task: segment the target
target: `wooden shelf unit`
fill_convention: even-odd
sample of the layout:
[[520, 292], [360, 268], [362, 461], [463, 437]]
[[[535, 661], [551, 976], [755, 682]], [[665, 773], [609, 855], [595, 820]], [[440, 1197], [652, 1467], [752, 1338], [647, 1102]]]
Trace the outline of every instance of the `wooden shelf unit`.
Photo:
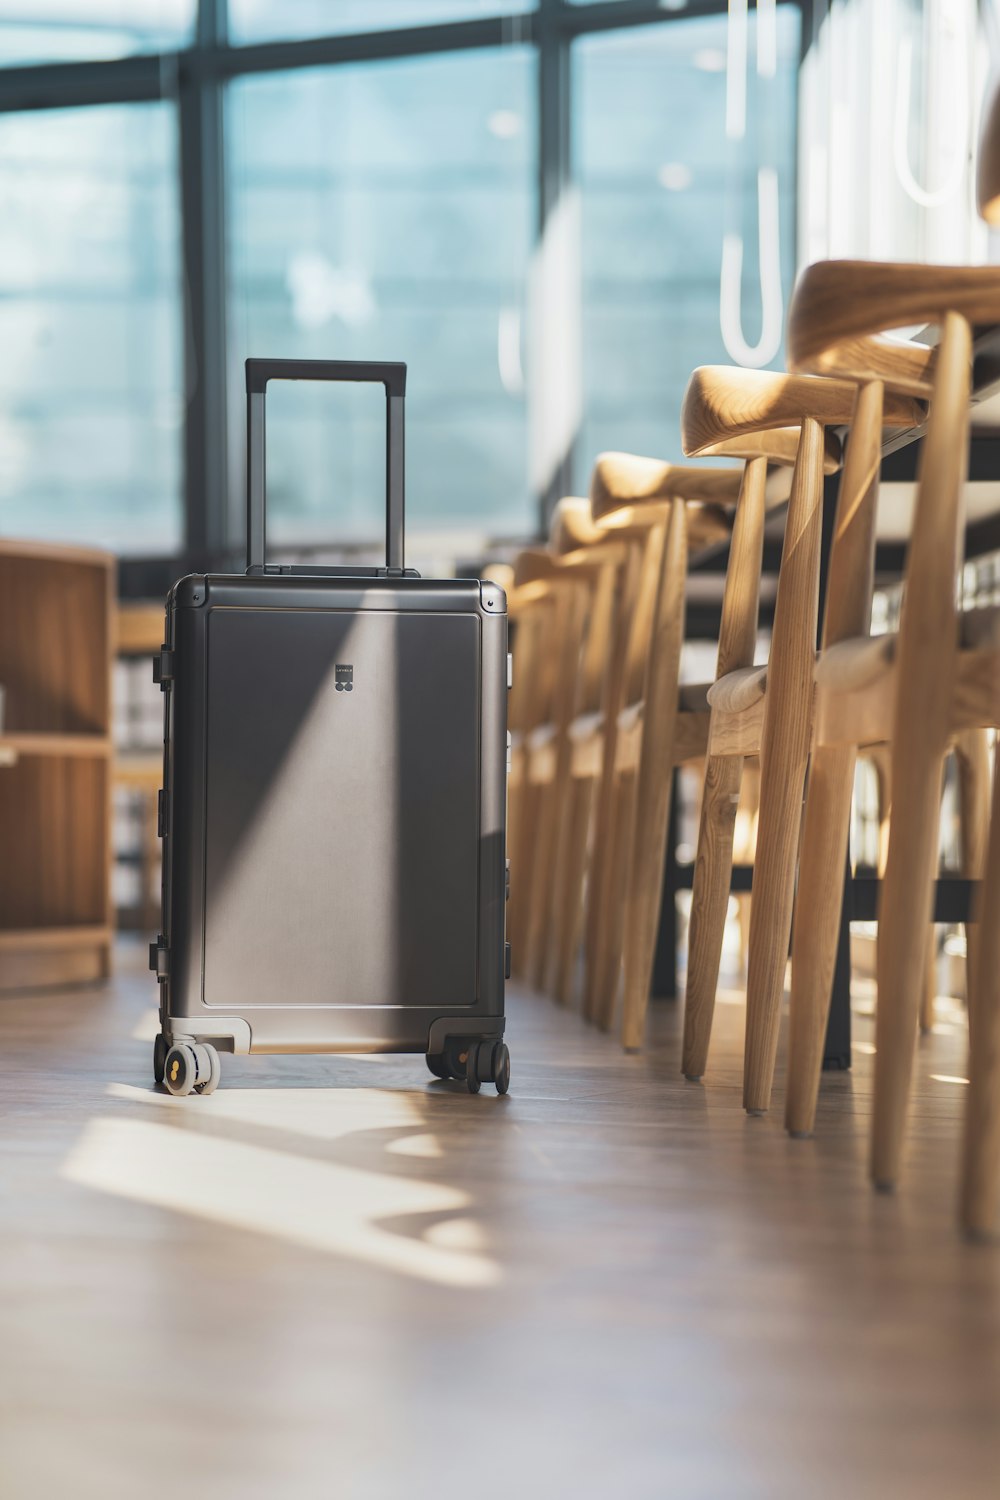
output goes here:
[[114, 630], [115, 563], [111, 554], [89, 549], [0, 540], [0, 683], [5, 689], [0, 759], [0, 990], [100, 979], [110, 972], [113, 917], [110, 892], [112, 743], [111, 738], [111, 670]]

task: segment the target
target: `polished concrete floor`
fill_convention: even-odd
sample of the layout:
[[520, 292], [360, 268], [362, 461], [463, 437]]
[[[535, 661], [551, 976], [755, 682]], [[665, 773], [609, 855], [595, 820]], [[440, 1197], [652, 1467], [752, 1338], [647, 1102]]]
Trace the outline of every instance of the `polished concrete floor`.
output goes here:
[[828, 1078], [815, 1140], [788, 1142], [779, 1115], [747, 1120], [739, 1104], [742, 1007], [725, 994], [711, 1068], [702, 1087], [679, 1078], [676, 1007], [658, 1005], [648, 1054], [633, 1058], [549, 1003], [515, 993], [509, 1005], [513, 1087], [507, 1100], [430, 1081], [421, 1059], [225, 1058], [222, 1089], [211, 1099], [174, 1101], [150, 1087], [153, 993], [137, 949], [123, 949], [117, 979], [105, 989], [0, 1000], [0, 1495], [5, 1500], [190, 1494], [228, 1500], [288, 1497], [520, 1496], [775, 1500], [809, 1497], [996, 1497], [1000, 1491], [1000, 1249], [963, 1244], [952, 1219], [965, 1057], [961, 1017], [950, 1012], [921, 1044], [906, 1184], [894, 1199], [872, 1196], [863, 1175], [871, 1090], [870, 1022], [860, 1018], [855, 1072]]

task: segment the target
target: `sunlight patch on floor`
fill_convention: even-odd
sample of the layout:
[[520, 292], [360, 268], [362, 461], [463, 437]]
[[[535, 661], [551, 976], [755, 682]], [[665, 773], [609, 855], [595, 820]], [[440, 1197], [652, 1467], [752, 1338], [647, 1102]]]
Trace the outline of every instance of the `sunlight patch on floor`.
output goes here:
[[[494, 1286], [502, 1279], [499, 1265], [480, 1250], [439, 1243], [429, 1233], [440, 1226], [434, 1216], [463, 1214], [471, 1207], [468, 1194], [443, 1184], [299, 1156], [188, 1129], [178, 1129], [163, 1120], [99, 1117], [91, 1121], [63, 1165], [61, 1176], [79, 1185], [230, 1228], [261, 1234], [312, 1250], [343, 1256], [373, 1267], [438, 1284], [467, 1289]], [[412, 1236], [382, 1226], [407, 1217], [432, 1219], [431, 1224], [414, 1223]], [[196, 1101], [207, 1109], [217, 1101]], [[323, 1095], [328, 1112], [332, 1100]]]

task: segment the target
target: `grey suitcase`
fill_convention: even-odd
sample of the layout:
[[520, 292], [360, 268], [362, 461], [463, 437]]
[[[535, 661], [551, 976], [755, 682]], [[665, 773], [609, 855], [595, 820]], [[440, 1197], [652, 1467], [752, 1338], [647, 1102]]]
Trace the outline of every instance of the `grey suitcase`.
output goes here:
[[[167, 599], [165, 641], [153, 671], [165, 695], [164, 772], [159, 821], [163, 855], [163, 929], [149, 956], [160, 985], [160, 1030], [154, 1050], [154, 1076], [174, 1094], [211, 1093], [220, 1079], [219, 1052], [422, 1052], [436, 1076], [508, 1089], [509, 1057], [504, 1041], [505, 922], [506, 700], [508, 681], [506, 598], [499, 586], [478, 580], [424, 580], [404, 567], [403, 421], [406, 365], [248, 359], [248, 563], [246, 575], [184, 576]], [[386, 391], [386, 567], [368, 570], [269, 566], [265, 559], [265, 393], [272, 379], [379, 382]]]

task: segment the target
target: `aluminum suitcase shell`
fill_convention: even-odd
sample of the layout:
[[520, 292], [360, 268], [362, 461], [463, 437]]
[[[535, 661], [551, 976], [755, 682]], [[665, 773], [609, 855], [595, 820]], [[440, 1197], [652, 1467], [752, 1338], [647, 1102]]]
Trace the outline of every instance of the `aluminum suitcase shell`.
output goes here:
[[248, 575], [188, 576], [170, 590], [158, 677], [165, 694], [164, 781], [160, 813], [163, 859], [163, 930], [152, 955], [159, 980], [161, 1029], [167, 1041], [192, 1040], [235, 1052], [443, 1051], [447, 1038], [499, 1038], [504, 1030], [507, 623], [504, 591], [482, 580], [424, 580], [392, 568], [361, 574], [252, 567]]

